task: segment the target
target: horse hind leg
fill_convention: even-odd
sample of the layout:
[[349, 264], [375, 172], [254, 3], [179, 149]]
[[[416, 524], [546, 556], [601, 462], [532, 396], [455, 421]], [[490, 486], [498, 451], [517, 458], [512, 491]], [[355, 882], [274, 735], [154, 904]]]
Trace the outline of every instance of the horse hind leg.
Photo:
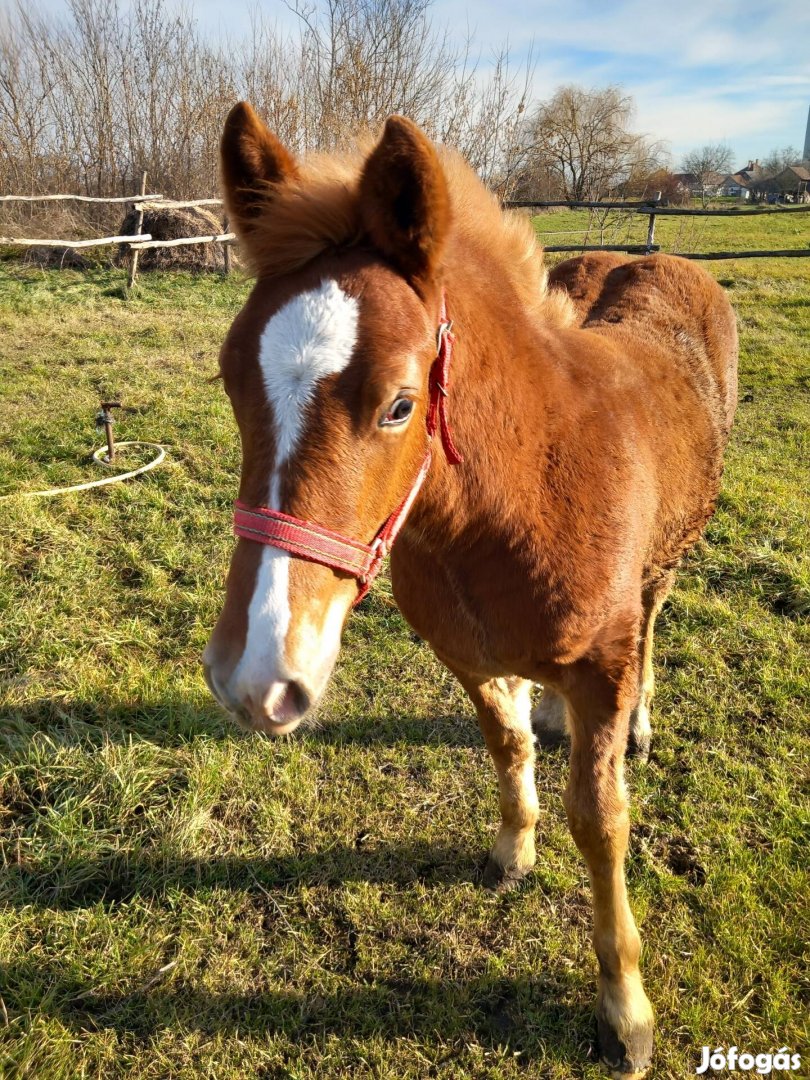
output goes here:
[[638, 699], [630, 715], [627, 755], [646, 762], [649, 755], [652, 733], [650, 716], [655, 687], [653, 659], [655, 621], [673, 585], [674, 572], [670, 572], [646, 589], [643, 596], [643, 614], [639, 646], [639, 672]]
[[535, 864], [535, 827], [538, 816], [538, 804], [534, 775], [535, 753], [530, 718], [530, 702], [531, 682], [517, 678], [500, 678], [481, 682], [455, 672], [476, 707], [479, 724], [498, 776], [501, 825], [485, 869], [483, 883], [488, 888], [501, 891], [514, 887]]

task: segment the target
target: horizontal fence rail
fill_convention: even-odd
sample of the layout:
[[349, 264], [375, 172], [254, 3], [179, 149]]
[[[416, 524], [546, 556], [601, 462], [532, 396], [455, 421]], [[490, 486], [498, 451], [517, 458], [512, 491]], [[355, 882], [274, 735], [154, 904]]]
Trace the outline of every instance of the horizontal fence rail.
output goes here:
[[600, 251], [611, 252], [619, 252], [631, 254], [648, 254], [660, 251], [659, 245], [632, 244], [628, 245], [586, 245], [588, 244], [553, 246], [543, 244], [543, 251], [553, 253], [576, 252], [596, 252]]
[[[73, 240], [0, 236], [0, 244], [7, 246], [80, 249], [112, 245], [128, 245], [131, 255], [130, 285], [134, 284], [139, 251], [219, 242], [223, 246], [226, 273], [231, 267], [229, 246], [237, 240], [236, 235], [228, 230], [227, 217], [221, 233], [177, 238], [169, 240], [154, 240], [151, 234], [141, 232], [144, 212], [150, 210], [169, 210], [224, 205], [220, 198], [178, 200], [146, 192], [145, 176], [141, 194], [131, 196], [103, 197], [72, 194], [22, 195], [0, 195], [0, 204], [69, 201], [96, 204], [130, 204], [138, 213], [136, 234]], [[508, 209], [558, 209], [621, 210], [648, 217], [647, 243], [544, 245], [544, 251], [551, 253], [569, 253], [603, 251], [642, 255], [660, 252], [660, 245], [655, 243], [655, 223], [658, 216], [683, 217], [757, 217], [762, 215], [810, 213], [810, 204], [783, 206], [768, 205], [752, 208], [705, 209], [663, 206], [658, 196], [642, 201], [543, 200], [506, 200], [501, 204]], [[679, 257], [705, 261], [756, 258], [810, 258], [810, 249], [793, 249], [702, 252], [678, 252]]]
[[0, 245], [30, 247], [34, 246], [76, 249], [118, 244], [132, 244], [136, 242], [152, 239], [151, 234], [139, 234], [106, 237], [81, 240], [68, 240], [56, 239], [0, 237]]
[[793, 257], [797, 258], [810, 257], [810, 249], [783, 249], [781, 250], [753, 250], [742, 252], [678, 253], [678, 257], [694, 260], [725, 260], [745, 258], [788, 258]]
[[698, 216], [710, 217], [715, 216], [757, 216], [771, 214], [810, 213], [810, 204], [781, 206], [769, 205], [753, 208], [731, 208], [713, 209], [674, 207], [660, 205], [653, 200], [645, 202], [621, 202], [545, 201], [506, 200], [501, 204], [508, 209], [526, 208], [613, 209], [632, 210], [643, 215]]
[[[796, 213], [805, 213], [810, 211], [810, 204], [806, 205], [772, 206], [764, 206], [757, 208], [732, 208], [714, 209], [665, 207], [655, 208], [655, 216], [708, 217], [727, 217], [731, 216], [750, 217], [757, 217], [772, 214], [782, 215]], [[646, 212], [639, 209], [637, 212]]]
[[135, 203], [146, 198], [153, 200], [162, 200], [163, 196], [159, 194], [113, 197], [99, 197], [74, 194], [49, 194], [45, 195], [0, 195], [0, 202], [44, 202], [72, 200], [86, 203], [107, 204]]
[[174, 209], [191, 208], [203, 206], [219, 206], [223, 205], [223, 200], [216, 198], [209, 198], [183, 201], [179, 200], [160, 199], [156, 200], [151, 196], [134, 200], [134, 205], [139, 206], [146, 210], [149, 209]]
[[[599, 251], [610, 251], [646, 255], [661, 251], [660, 245], [655, 244], [655, 223], [658, 216], [687, 217], [758, 217], [762, 215], [804, 213], [810, 212], [810, 204], [783, 206], [770, 205], [753, 208], [727, 208], [722, 209], [667, 207], [660, 205], [660, 195], [643, 202], [531, 200], [506, 200], [501, 204], [507, 209], [539, 209], [556, 208], [606, 210], [623, 210], [648, 217], [648, 232], [646, 244], [608, 245], [544, 245], [544, 251], [551, 253], [569, 253]], [[780, 249], [776, 250], [755, 250], [732, 252], [678, 252], [677, 256], [688, 259], [705, 261], [756, 258], [801, 258], [810, 256], [810, 249]]]
[[130, 249], [137, 250], [177, 247], [194, 244], [205, 244], [215, 242], [224, 244], [231, 243], [236, 240], [236, 233], [229, 232], [220, 234], [190, 237], [184, 237], [168, 240], [154, 240], [146, 234], [141, 237], [130, 238]]
[[501, 203], [506, 209], [529, 208], [536, 208], [540, 209], [551, 208], [586, 209], [635, 209], [648, 213], [659, 204], [653, 199], [641, 202], [585, 201], [549, 201], [527, 200], [505, 200]]

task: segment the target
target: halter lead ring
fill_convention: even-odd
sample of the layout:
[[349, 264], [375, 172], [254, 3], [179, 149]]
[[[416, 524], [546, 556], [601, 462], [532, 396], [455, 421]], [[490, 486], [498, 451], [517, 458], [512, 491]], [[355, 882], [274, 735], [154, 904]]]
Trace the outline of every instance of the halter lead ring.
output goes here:
[[[352, 606], [358, 605], [368, 592], [410, 511], [430, 468], [432, 453], [429, 445], [418, 473], [407, 494], [385, 521], [369, 545], [311, 522], [265, 507], [248, 505], [239, 500], [234, 503], [234, 533], [237, 537], [284, 550], [295, 556], [354, 576], [358, 583], [358, 594]], [[437, 333], [437, 352], [428, 377], [429, 400], [426, 421], [429, 444], [438, 430], [445, 454], [450, 464], [457, 465], [463, 460], [453, 441], [447, 416], [449, 369], [454, 341], [451, 322], [447, 317], [445, 296], [443, 291]]]

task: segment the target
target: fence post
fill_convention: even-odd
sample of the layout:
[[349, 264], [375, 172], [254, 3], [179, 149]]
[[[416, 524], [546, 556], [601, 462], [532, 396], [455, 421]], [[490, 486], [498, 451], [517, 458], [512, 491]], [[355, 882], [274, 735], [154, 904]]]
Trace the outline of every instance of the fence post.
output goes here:
[[[646, 249], [647, 254], [651, 253], [654, 245], [655, 231], [655, 221], [656, 217], [655, 213], [650, 213], [647, 238]], [[658, 191], [652, 201], [657, 205], [661, 201], [662, 192]]]
[[[135, 283], [139, 256], [139, 250], [130, 250], [130, 267], [128, 283], [128, 288], [132, 289]], [[142, 203], [138, 204], [136, 223], [136, 230], [137, 234], [142, 234], [144, 212]], [[142, 176], [141, 195], [145, 197], [146, 193], [147, 173], [145, 170]]]
[[[231, 268], [231, 261], [230, 242], [224, 242], [223, 245], [224, 267], [224, 273], [226, 276], [230, 274]], [[228, 214], [226, 213], [223, 218], [223, 232], [226, 233], [230, 232]]]

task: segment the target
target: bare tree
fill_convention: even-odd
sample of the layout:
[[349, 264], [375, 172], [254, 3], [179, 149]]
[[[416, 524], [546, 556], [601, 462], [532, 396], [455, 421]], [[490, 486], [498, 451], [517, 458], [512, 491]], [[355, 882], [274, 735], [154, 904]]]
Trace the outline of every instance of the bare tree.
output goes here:
[[631, 130], [634, 113], [634, 100], [615, 86], [590, 90], [572, 85], [559, 88], [551, 99], [538, 107], [528, 124], [529, 158], [528, 173], [555, 179], [560, 197], [571, 200], [596, 200], [660, 166], [663, 155], [662, 146]]
[[762, 168], [764, 173], [771, 176], [775, 175], [783, 171], [787, 166], [799, 163], [801, 160], [801, 155], [798, 149], [792, 146], [787, 146], [780, 149], [774, 148], [765, 158], [761, 163]]
[[724, 143], [704, 144], [686, 154], [683, 160], [683, 171], [694, 177], [696, 188], [701, 198], [703, 208], [707, 205], [711, 197], [715, 195], [723, 180], [732, 167], [733, 153], [731, 147]]
[[632, 194], [642, 198], [650, 198], [660, 194], [661, 202], [665, 205], [682, 205], [689, 201], [689, 193], [684, 188], [676, 175], [666, 168], [659, 168], [648, 175], [644, 181]]
[[67, 0], [64, 18], [38, 12], [23, 0], [0, 20], [0, 185], [6, 191], [70, 189], [100, 195], [130, 192], [146, 168], [152, 185], [175, 196], [215, 193], [217, 182], [217, 148], [223, 117], [237, 97], [250, 98], [286, 143], [298, 151], [334, 148], [365, 128], [377, 128], [388, 114], [401, 111], [416, 120], [434, 137], [458, 147], [489, 182], [507, 192], [525, 148], [521, 120], [527, 108], [531, 65], [512, 70], [507, 49], [502, 49], [484, 72], [470, 41], [457, 46], [431, 18], [430, 0], [312, 0], [291, 0], [300, 24], [285, 36], [257, 8], [245, 40], [211, 42], [198, 34], [191, 7], [176, 7], [173, 0]]
[[472, 43], [467, 41], [461, 63], [456, 65], [452, 84], [448, 89], [442, 111], [442, 121], [438, 134], [441, 141], [460, 150], [486, 183], [504, 199], [513, 196], [526, 160], [527, 146], [524, 136], [524, 122], [534, 67], [531, 52], [524, 66], [516, 71], [512, 68], [508, 48], [504, 47], [494, 56], [488, 79], [481, 80], [477, 59], [473, 59], [471, 52]]

